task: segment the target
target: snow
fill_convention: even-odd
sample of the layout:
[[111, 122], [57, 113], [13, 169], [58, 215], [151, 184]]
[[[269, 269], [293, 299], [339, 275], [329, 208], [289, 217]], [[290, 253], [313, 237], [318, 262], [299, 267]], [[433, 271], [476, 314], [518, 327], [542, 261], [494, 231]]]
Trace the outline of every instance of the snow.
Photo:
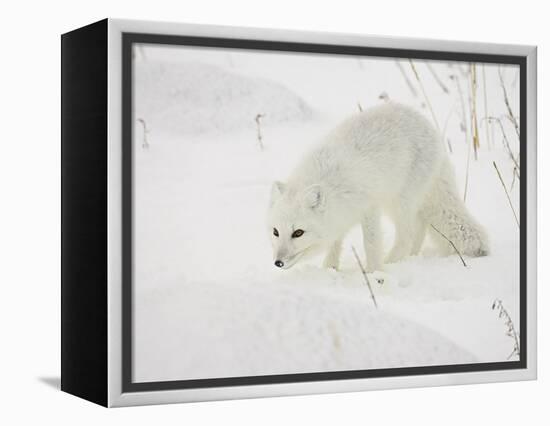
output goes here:
[[[487, 229], [492, 249], [490, 256], [466, 260], [466, 269], [457, 256], [437, 257], [427, 242], [421, 254], [388, 266], [370, 277], [379, 307], [375, 309], [351, 250], [352, 245], [363, 255], [360, 230], [355, 228], [345, 240], [340, 271], [322, 269], [319, 261], [302, 263], [285, 272], [274, 268], [265, 219], [271, 181], [285, 178], [302, 154], [334, 125], [359, 109], [382, 103], [378, 96], [385, 91], [392, 100], [415, 106], [431, 118], [407, 60], [401, 62], [419, 93], [414, 98], [393, 59], [346, 57], [146, 46], [135, 51], [135, 116], [147, 122], [149, 149], [142, 148], [143, 126], [135, 122], [134, 188], [134, 381], [145, 381], [186, 379], [505, 361], [513, 350], [513, 340], [505, 334], [505, 324], [491, 308], [494, 299], [501, 299], [519, 331], [519, 231], [492, 162], [497, 163], [509, 190], [512, 180], [512, 164], [501, 142], [500, 129], [492, 125], [493, 145], [487, 142], [485, 122], [480, 123], [481, 150], [477, 161], [469, 151], [460, 128], [461, 108], [456, 83], [448, 78], [451, 73], [459, 75], [468, 114], [468, 81], [455, 64], [432, 62], [432, 66], [451, 92], [445, 95], [423, 62], [415, 62], [440, 127], [444, 129], [454, 151], [450, 155], [462, 193], [465, 185], [467, 159], [470, 154], [466, 205]], [[485, 65], [489, 116], [506, 114], [496, 66]], [[517, 68], [502, 67], [513, 108], [518, 111]], [[478, 63], [477, 107], [479, 116], [484, 116], [482, 73]], [[266, 114], [260, 125], [265, 149], [260, 150], [254, 118], [258, 113]], [[515, 154], [519, 148], [510, 123], [503, 121]], [[519, 216], [519, 184], [509, 192], [515, 209]], [[391, 248], [393, 228], [385, 223], [385, 247]]]

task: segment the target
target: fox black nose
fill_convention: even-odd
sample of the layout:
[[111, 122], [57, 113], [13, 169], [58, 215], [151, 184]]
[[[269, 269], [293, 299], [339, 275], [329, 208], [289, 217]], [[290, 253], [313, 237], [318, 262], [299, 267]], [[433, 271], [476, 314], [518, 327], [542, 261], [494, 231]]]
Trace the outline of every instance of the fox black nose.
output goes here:
[[284, 266], [284, 264], [281, 260], [277, 260], [274, 262], [275, 266], [276, 266], [280, 268]]

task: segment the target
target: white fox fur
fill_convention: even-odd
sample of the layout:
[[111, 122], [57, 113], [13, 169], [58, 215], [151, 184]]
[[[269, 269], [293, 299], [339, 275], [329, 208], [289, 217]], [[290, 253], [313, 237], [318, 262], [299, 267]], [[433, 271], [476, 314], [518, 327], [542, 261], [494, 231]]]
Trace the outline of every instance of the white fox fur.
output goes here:
[[423, 115], [408, 107], [393, 103], [387, 103], [352, 116], [337, 127], [299, 163], [285, 183], [277, 182], [273, 184], [268, 216], [268, 224], [276, 265], [285, 269], [291, 267], [299, 260], [326, 250], [325, 267], [338, 268], [342, 241], [348, 231], [357, 224], [361, 224], [368, 272], [381, 270], [383, 263], [380, 220], [381, 214], [387, 214], [395, 225], [395, 243], [384, 262], [391, 263], [418, 253], [428, 231], [443, 254], [450, 254], [455, 250], [432, 226], [453, 242], [462, 255], [481, 256], [488, 254], [489, 249], [487, 236], [483, 228], [468, 212], [458, 193], [453, 169], [448, 159], [440, 135]]

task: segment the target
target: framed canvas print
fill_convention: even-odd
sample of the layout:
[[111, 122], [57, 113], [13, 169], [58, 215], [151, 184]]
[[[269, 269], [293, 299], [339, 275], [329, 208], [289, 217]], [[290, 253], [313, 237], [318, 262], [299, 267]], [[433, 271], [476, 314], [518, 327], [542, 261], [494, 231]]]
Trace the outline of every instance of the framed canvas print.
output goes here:
[[534, 379], [536, 373], [536, 51], [534, 47], [144, 22], [107, 19], [62, 36], [62, 390], [104, 405], [113, 406]]

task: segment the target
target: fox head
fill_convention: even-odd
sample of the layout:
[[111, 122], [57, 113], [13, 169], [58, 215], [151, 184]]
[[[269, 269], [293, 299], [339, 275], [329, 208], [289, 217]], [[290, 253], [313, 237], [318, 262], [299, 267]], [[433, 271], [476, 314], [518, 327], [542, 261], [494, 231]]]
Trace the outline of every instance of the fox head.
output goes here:
[[325, 207], [325, 197], [320, 185], [312, 185], [302, 190], [289, 189], [284, 183], [275, 182], [272, 187], [268, 218], [268, 231], [270, 235], [273, 251], [273, 259], [275, 266], [284, 269], [290, 268], [301, 259], [318, 251], [324, 241], [322, 224]]

